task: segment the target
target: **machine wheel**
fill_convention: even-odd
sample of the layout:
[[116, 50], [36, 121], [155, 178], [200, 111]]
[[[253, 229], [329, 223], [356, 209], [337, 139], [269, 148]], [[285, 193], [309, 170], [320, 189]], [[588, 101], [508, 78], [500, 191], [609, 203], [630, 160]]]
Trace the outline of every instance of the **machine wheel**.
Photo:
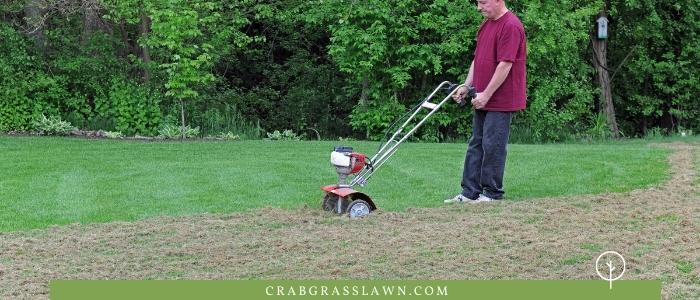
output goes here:
[[[331, 193], [327, 193], [322, 200], [322, 208], [326, 211], [334, 212], [337, 213], [337, 204], [340, 197], [338, 195]], [[347, 211], [347, 209], [349, 202], [345, 197], [342, 201], [341, 206], [341, 211], [343, 212]]]
[[352, 201], [348, 206], [347, 211], [350, 218], [356, 218], [363, 217], [370, 214], [371, 210], [372, 210], [370, 205], [367, 201], [359, 199]]

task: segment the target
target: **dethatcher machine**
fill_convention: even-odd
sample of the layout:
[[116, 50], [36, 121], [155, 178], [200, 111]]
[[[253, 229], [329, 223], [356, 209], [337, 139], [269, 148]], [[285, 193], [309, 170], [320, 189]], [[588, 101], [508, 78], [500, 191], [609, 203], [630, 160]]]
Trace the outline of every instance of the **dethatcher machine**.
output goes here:
[[[335, 168], [339, 178], [338, 183], [321, 187], [325, 194], [322, 201], [322, 206], [324, 210], [342, 214], [347, 213], [349, 217], [354, 218], [365, 216], [376, 209], [376, 205], [368, 195], [352, 188], [357, 185], [364, 186], [372, 175], [397, 151], [398, 147], [412, 135], [421, 125], [447, 102], [458, 89], [464, 86], [455, 84], [445, 81], [435, 88], [432, 93], [422, 100], [411, 110], [395, 121], [387, 130], [384, 138], [376, 154], [369, 159], [365, 154], [354, 152], [351, 147], [343, 146], [335, 147], [330, 158], [331, 163]], [[429, 102], [439, 91], [448, 91], [447, 96], [437, 103]], [[475, 88], [469, 87], [467, 95], [460, 105], [465, 105], [467, 100], [475, 97]], [[427, 109], [427, 114], [416, 123], [412, 123], [422, 109]], [[389, 138], [389, 133], [402, 121], [402, 125], [396, 129]]]

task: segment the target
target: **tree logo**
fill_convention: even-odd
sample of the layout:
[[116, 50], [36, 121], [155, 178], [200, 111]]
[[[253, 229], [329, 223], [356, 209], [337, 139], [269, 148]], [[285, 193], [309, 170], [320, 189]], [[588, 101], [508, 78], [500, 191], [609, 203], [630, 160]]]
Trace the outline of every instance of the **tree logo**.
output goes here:
[[[622, 255], [614, 251], [606, 251], [599, 256], [596, 261], [596, 272], [600, 278], [604, 280], [609, 281], [610, 285], [610, 289], [612, 289], [612, 282], [620, 279], [623, 275], [625, 271], [626, 263]], [[601, 267], [601, 261], [602, 260], [603, 264]], [[600, 272], [602, 268], [603, 272]], [[613, 276], [618, 275], [615, 277]]]

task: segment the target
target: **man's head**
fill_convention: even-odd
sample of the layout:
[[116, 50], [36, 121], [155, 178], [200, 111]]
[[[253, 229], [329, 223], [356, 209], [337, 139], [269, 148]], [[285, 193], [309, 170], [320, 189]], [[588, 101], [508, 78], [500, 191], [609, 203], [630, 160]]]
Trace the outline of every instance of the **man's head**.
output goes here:
[[496, 19], [503, 15], [507, 10], [505, 4], [505, 0], [477, 0], [477, 8], [486, 18], [491, 19]]

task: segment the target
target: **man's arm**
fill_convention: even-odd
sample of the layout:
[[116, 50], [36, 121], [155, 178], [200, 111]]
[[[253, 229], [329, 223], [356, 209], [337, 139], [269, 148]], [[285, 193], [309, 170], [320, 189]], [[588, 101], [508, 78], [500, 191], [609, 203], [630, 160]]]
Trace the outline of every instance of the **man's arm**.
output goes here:
[[471, 63], [467, 77], [465, 81], [465, 84], [467, 87], [472, 86], [473, 82], [474, 65], [474, 61], [471, 62]]
[[467, 77], [465, 81], [465, 86], [461, 88], [453, 94], [452, 98], [458, 103], [460, 103], [460, 106], [463, 106], [464, 97], [468, 90], [468, 86], [472, 86], [473, 80], [474, 65], [474, 61], [472, 61], [469, 70]]
[[497, 66], [495, 71], [486, 89], [480, 93], [477, 93], [475, 98], [471, 101], [474, 108], [479, 109], [485, 107], [488, 102], [497, 89], [500, 87], [507, 77], [510, 71], [512, 66], [512, 62], [501, 61]]

